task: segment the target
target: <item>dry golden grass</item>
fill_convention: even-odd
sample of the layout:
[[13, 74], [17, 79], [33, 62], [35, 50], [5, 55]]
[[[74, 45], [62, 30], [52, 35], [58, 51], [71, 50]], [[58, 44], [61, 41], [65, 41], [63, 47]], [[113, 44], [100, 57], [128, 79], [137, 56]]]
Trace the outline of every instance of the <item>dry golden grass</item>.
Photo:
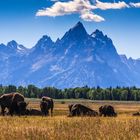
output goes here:
[[[131, 116], [132, 112], [138, 111], [140, 108], [140, 104], [135, 102], [130, 103], [120, 102], [112, 102], [108, 104], [113, 104], [113, 105], [117, 110], [119, 113], [118, 117], [113, 118], [109, 117], [72, 117], [72, 118], [65, 116], [68, 114], [68, 110], [67, 105], [72, 101], [65, 101], [65, 104], [61, 104], [61, 101], [56, 101], [55, 104], [54, 116], [52, 117], [37, 117], [33, 116], [21, 117], [14, 116], [14, 117], [7, 116], [3, 117], [0, 117], [0, 140], [135, 140], [140, 139], [140, 119], [139, 117], [135, 117]], [[87, 101], [83, 103], [91, 107], [96, 110], [97, 110], [99, 106], [103, 104], [107, 104], [109, 102], [96, 102], [92, 103], [92, 102]], [[30, 108], [39, 108], [39, 100], [33, 100], [35, 101], [30, 101], [29, 109]], [[73, 101], [76, 102], [82, 102], [80, 101]]]
[[123, 116], [115, 118], [103, 118], [95, 117], [97, 118], [89, 117], [80, 117], [68, 118], [65, 116], [58, 116], [54, 117], [4, 117], [6, 118], [0, 117], [0, 139], [3, 140], [56, 140], [130, 140], [139, 139], [140, 137], [140, 119], [136, 117], [127, 117]]

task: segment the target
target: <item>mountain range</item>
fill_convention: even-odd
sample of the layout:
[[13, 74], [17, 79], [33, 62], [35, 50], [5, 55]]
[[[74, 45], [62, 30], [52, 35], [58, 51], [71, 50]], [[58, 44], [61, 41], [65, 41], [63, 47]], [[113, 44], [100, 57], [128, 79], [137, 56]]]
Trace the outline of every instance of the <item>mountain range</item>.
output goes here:
[[20, 85], [27, 86], [25, 85], [33, 84], [40, 87], [49, 86], [53, 86], [59, 88], [81, 87], [86, 85], [91, 87], [98, 86], [104, 87], [117, 86], [136, 86], [140, 87], [140, 59], [136, 59], [128, 58], [124, 55], [119, 55], [114, 45], [112, 40], [100, 30], [96, 30], [89, 35], [80, 21], [75, 26], [65, 33], [63, 37], [55, 42], [52, 41], [50, 37], [46, 35], [41, 38], [34, 47], [30, 49], [23, 46], [14, 41], [7, 43], [8, 45], [0, 44], [0, 84], [7, 85], [11, 84], [19, 86]]

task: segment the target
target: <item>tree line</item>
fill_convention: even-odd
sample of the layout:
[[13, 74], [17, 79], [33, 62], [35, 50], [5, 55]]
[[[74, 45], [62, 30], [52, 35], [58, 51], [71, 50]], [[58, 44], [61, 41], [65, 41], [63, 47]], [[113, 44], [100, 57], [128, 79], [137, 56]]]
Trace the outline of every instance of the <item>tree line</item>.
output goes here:
[[9, 85], [7, 86], [0, 85], [0, 93], [1, 95], [6, 93], [17, 92], [21, 93], [23, 95], [28, 98], [40, 98], [43, 96], [48, 96], [52, 98], [59, 99], [72, 99], [70, 98], [77, 99], [81, 98], [85, 99], [98, 100], [109, 100], [128, 101], [139, 101], [140, 99], [140, 88], [132, 87], [118, 87], [114, 88], [112, 87], [107, 88], [95, 87], [91, 88], [87, 86], [82, 87], [70, 88], [60, 89], [53, 87], [47, 87], [41, 88], [37, 87], [34, 85], [28, 85], [27, 87], [19, 86], [17, 87], [13, 85]]

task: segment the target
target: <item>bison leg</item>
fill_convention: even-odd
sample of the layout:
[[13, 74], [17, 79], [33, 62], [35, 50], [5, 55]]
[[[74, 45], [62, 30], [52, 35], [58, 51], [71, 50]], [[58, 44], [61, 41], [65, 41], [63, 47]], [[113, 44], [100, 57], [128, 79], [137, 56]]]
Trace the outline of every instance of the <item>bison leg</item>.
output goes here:
[[18, 114], [17, 103], [16, 102], [12, 102], [10, 109], [9, 107], [9, 112], [12, 117], [14, 113]]
[[[51, 116], [53, 116], [53, 106], [51, 109]], [[49, 115], [49, 112], [48, 113]]]
[[9, 113], [12, 117], [14, 112], [14, 111], [11, 107], [9, 110]]
[[45, 111], [44, 114], [46, 117], [48, 115], [48, 111]]
[[4, 117], [5, 114], [5, 107], [1, 107], [1, 112]]
[[76, 110], [72, 110], [71, 112], [71, 116], [77, 116], [77, 114]]
[[[49, 111], [47, 109], [46, 114], [47, 117], [49, 115]], [[52, 111], [51, 114], [52, 116]]]

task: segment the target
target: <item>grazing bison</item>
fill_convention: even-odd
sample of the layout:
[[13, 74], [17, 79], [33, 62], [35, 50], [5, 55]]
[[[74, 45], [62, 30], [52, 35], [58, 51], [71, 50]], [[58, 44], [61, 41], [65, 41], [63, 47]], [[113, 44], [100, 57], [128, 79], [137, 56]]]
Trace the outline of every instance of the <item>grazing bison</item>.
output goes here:
[[140, 112], [136, 112], [136, 113], [131, 114], [134, 116], [140, 116]]
[[18, 102], [24, 101], [24, 96], [19, 93], [11, 93], [9, 94], [3, 94], [0, 98], [0, 105], [2, 110], [1, 114], [2, 112], [2, 115], [5, 115], [5, 108], [8, 108], [9, 111], [12, 116], [12, 113], [14, 109], [15, 106], [17, 106]]
[[20, 102], [18, 102], [17, 107], [18, 107], [18, 111], [19, 115], [25, 115], [27, 105], [29, 104], [23, 101]]
[[21, 102], [12, 102], [9, 113], [10, 113], [11, 117], [15, 112], [15, 114], [20, 115], [25, 115], [26, 108], [28, 104], [24, 101], [19, 101]]
[[40, 108], [43, 116], [44, 114], [45, 116], [49, 114], [48, 107], [48, 102], [44, 101], [41, 101], [40, 104]]
[[99, 113], [93, 110], [88, 107], [81, 104], [72, 104], [70, 105], [69, 106], [69, 116], [97, 116], [98, 114]]
[[[48, 112], [49, 110], [50, 108], [51, 110], [51, 117], [53, 113], [54, 103], [53, 99], [49, 97], [43, 96], [42, 99], [42, 101], [46, 101], [48, 104]], [[48, 113], [49, 115], [49, 112]]]
[[39, 110], [35, 109], [26, 109], [25, 114], [25, 115], [36, 116], [41, 116], [42, 114], [43, 113]]
[[117, 116], [117, 114], [114, 109], [111, 105], [103, 105], [105, 106], [101, 106], [99, 109], [100, 116], [104, 115], [106, 117], [107, 116], [112, 117], [110, 116], [115, 116], [113, 117]]

